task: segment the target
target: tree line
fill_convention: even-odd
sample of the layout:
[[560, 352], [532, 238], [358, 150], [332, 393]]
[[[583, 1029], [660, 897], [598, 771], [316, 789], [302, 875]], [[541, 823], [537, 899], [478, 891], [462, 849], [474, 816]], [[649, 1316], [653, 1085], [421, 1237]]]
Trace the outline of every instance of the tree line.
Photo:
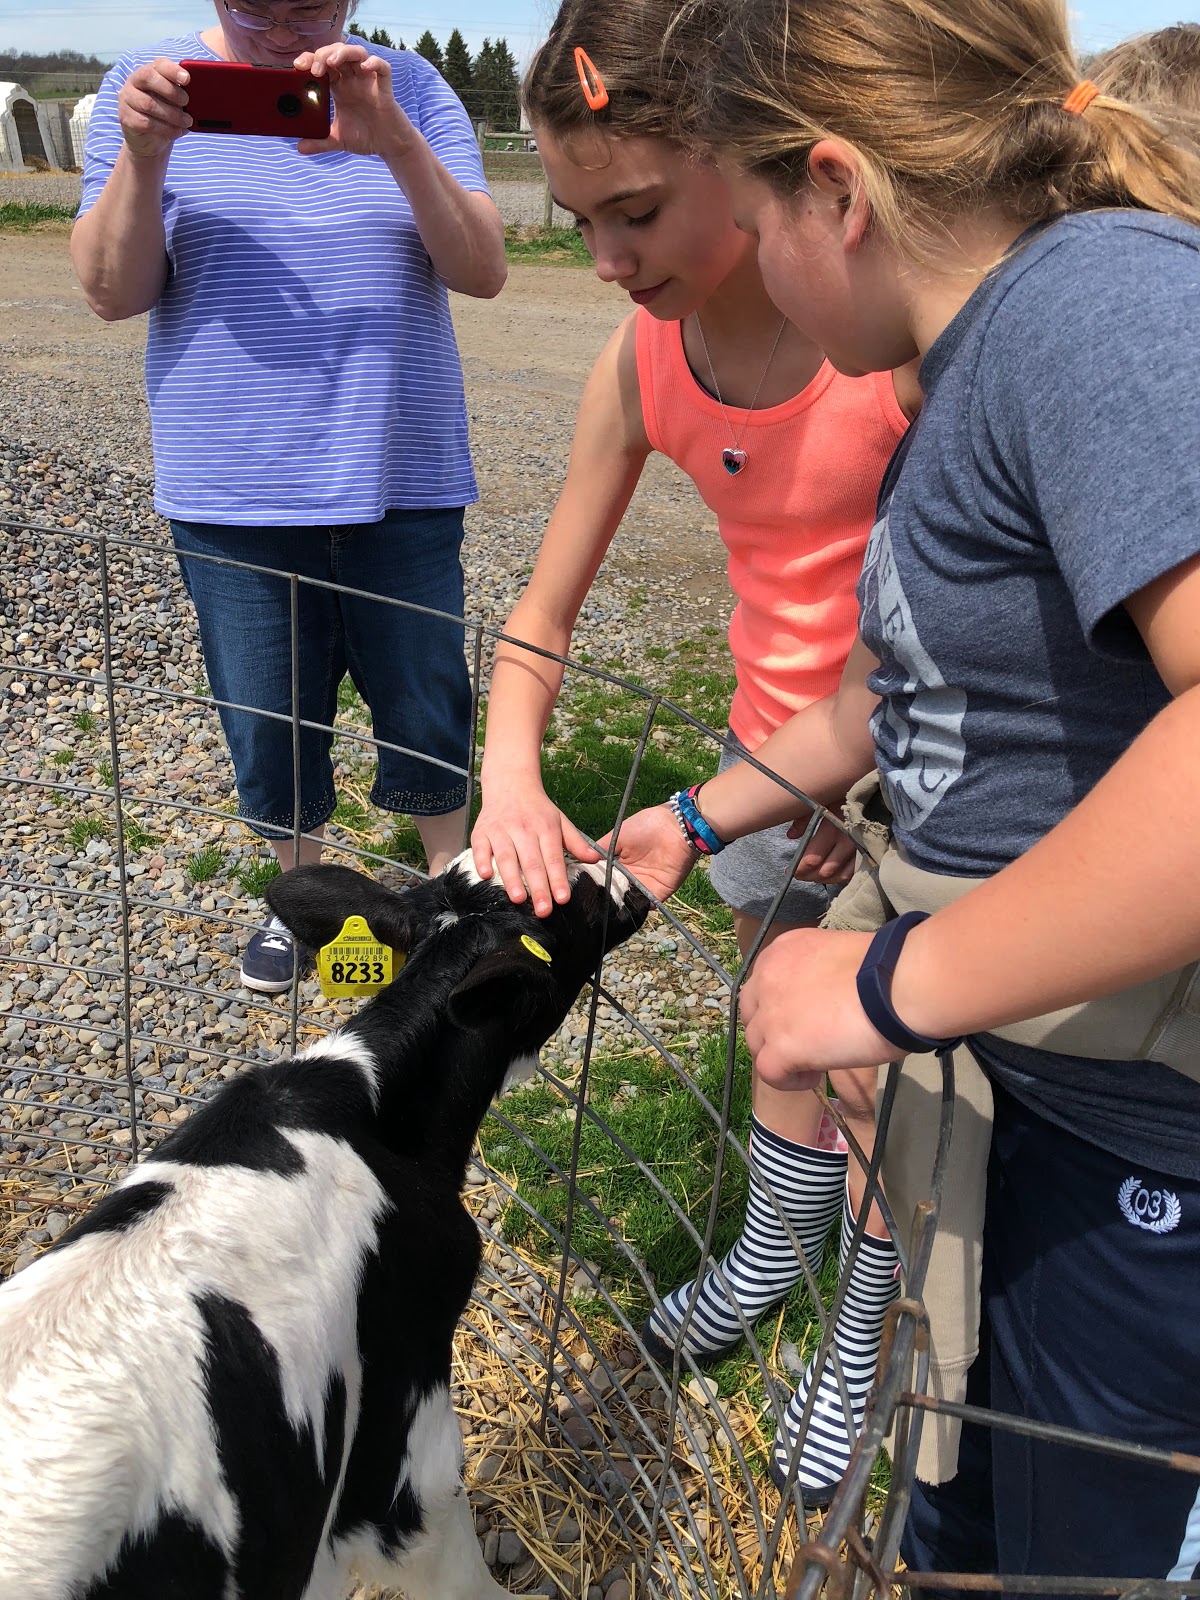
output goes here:
[[102, 61], [93, 55], [85, 56], [80, 52], [71, 50], [43, 53], [20, 51], [0, 52], [0, 79], [23, 83], [26, 77], [38, 74], [104, 74], [108, 69], [109, 63]]
[[[516, 62], [505, 39], [484, 39], [477, 56], [472, 56], [460, 31], [456, 27], [448, 38], [444, 50], [429, 30], [425, 31], [412, 48], [436, 67], [462, 101], [473, 122], [484, 122], [491, 128], [514, 130], [520, 126], [519, 81]], [[398, 49], [408, 48], [402, 39], [393, 39], [384, 28], [376, 28], [370, 33], [352, 22], [348, 31], [370, 43]]]

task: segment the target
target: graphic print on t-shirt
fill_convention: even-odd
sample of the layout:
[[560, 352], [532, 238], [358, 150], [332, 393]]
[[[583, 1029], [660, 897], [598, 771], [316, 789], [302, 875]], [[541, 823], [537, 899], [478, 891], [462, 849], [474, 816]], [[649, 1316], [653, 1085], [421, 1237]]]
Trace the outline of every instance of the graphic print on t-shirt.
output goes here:
[[879, 768], [886, 796], [899, 828], [915, 833], [928, 819], [944, 795], [962, 775], [965, 753], [962, 725], [967, 705], [964, 691], [950, 687], [922, 643], [894, 560], [887, 508], [874, 527], [867, 546], [861, 585], [862, 613], [875, 615], [865, 633], [883, 639], [891, 653], [873, 679], [883, 695], [871, 725], [879, 757]]

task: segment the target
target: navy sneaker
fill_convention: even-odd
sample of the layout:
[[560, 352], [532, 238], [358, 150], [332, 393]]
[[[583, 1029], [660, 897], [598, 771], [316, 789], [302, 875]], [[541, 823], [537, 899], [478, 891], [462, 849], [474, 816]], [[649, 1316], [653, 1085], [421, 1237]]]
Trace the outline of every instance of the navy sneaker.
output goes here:
[[287, 991], [291, 986], [299, 955], [302, 966], [305, 951], [297, 946], [292, 934], [275, 915], [268, 923], [252, 935], [242, 956], [240, 978], [242, 985], [254, 991], [272, 994]]

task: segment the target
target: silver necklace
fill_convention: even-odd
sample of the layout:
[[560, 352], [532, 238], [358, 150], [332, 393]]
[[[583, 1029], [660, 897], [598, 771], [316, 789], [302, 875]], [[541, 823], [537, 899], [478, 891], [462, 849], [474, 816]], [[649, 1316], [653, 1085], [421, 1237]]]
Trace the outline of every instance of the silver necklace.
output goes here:
[[721, 394], [699, 314], [695, 312], [698, 331], [709, 371], [712, 387], [730, 436], [730, 445], [721, 450], [721, 464], [729, 476], [735, 477], [743, 471], [748, 463], [748, 454], [742, 446], [742, 439], [762, 388], [772, 364], [787, 323], [786, 317], [782, 319], [772, 347], [752, 399], [743, 419], [740, 432], [735, 434]]

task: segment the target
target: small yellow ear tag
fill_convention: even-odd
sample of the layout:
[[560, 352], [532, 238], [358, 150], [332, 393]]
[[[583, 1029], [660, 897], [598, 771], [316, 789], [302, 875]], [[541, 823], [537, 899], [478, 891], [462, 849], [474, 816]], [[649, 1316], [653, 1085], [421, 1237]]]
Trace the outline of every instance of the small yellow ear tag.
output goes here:
[[318, 974], [322, 991], [328, 998], [375, 995], [391, 983], [395, 972], [404, 965], [405, 957], [375, 938], [363, 916], [353, 915], [348, 917], [336, 939], [319, 950], [317, 960]]
[[520, 943], [536, 957], [548, 964], [552, 964], [552, 958], [542, 945], [528, 935], [522, 935]]

